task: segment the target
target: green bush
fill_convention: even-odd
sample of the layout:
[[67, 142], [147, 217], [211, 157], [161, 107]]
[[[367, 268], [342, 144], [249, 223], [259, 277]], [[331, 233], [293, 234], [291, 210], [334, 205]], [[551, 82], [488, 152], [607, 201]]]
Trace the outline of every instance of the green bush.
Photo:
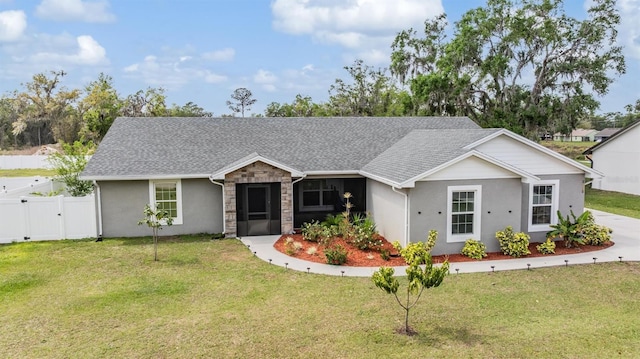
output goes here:
[[536, 246], [536, 248], [539, 253], [546, 254], [554, 254], [555, 252], [556, 245], [554, 241], [553, 242], [550, 238], [546, 238], [548, 239], [544, 242]]
[[598, 225], [593, 223], [588, 226], [584, 227], [582, 231], [584, 243], [590, 245], [603, 245], [611, 240], [611, 236], [612, 230], [606, 226]]
[[501, 250], [503, 254], [508, 255], [515, 257], [527, 256], [530, 252], [528, 248], [530, 238], [527, 234], [522, 232], [514, 233], [511, 226], [507, 226], [503, 231], [496, 232], [496, 238], [499, 242]]
[[480, 260], [488, 255], [486, 253], [486, 248], [485, 244], [479, 241], [472, 239], [468, 239], [465, 243], [461, 251], [461, 254], [473, 259]]
[[553, 230], [547, 233], [547, 237], [551, 238], [558, 237], [565, 242], [565, 246], [570, 247], [573, 245], [578, 244], [601, 245], [610, 241], [612, 231], [610, 228], [596, 224], [593, 216], [590, 211], [585, 211], [580, 216], [576, 216], [571, 210], [570, 214], [573, 219], [573, 222], [568, 215], [564, 218], [558, 210], [557, 214], [559, 223], [551, 226]]
[[380, 255], [381, 259], [385, 260], [386, 261], [390, 260], [390, 251], [385, 249], [381, 249], [380, 251]]
[[338, 244], [334, 246], [328, 247], [324, 250], [325, 256], [328, 264], [337, 265], [341, 265], [346, 263], [348, 254], [347, 250], [341, 245]]
[[316, 221], [309, 222], [303, 223], [301, 230], [302, 235], [304, 240], [312, 242], [318, 242], [321, 236], [323, 228], [320, 223]]
[[363, 216], [356, 214], [354, 217], [352, 226], [353, 228], [349, 239], [352, 244], [359, 249], [363, 250], [370, 249], [377, 249], [382, 245], [382, 241], [379, 239], [376, 226], [373, 220], [369, 215]]

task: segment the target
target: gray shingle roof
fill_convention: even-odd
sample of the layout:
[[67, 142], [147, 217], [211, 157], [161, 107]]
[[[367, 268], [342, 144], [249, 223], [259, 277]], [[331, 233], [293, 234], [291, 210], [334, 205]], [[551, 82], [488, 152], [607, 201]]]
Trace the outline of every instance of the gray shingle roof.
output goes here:
[[[479, 126], [466, 117], [417, 117], [377, 118], [354, 118], [117, 118], [83, 173], [83, 178], [149, 178], [161, 176], [191, 177], [211, 174], [254, 153], [277, 162], [302, 171], [358, 171], [375, 159], [369, 168], [380, 173], [392, 174], [384, 168], [389, 156], [406, 155], [405, 165], [433, 166], [436, 161], [450, 157], [448, 151], [453, 150], [456, 144], [468, 144], [468, 138], [480, 135]], [[430, 159], [428, 163], [423, 160], [409, 161], [417, 157], [403, 150], [420, 151], [421, 156]], [[419, 132], [406, 136], [415, 130], [433, 130]], [[426, 156], [432, 150], [439, 155]]]
[[468, 129], [464, 131], [446, 129], [444, 130], [414, 130], [386, 150], [362, 168], [364, 172], [387, 179], [393, 182], [401, 183], [426, 172], [454, 159], [467, 152], [463, 147], [472, 143], [500, 130], [496, 129]]

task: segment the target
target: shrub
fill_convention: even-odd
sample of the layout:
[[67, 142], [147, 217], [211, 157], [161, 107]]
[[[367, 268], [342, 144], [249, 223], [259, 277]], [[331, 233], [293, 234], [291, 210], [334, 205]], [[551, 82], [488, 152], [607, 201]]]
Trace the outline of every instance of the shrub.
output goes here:
[[558, 224], [550, 226], [554, 229], [547, 233], [547, 237], [558, 237], [565, 242], [565, 246], [570, 247], [575, 244], [579, 244], [602, 245], [610, 240], [612, 231], [607, 227], [596, 224], [593, 216], [590, 211], [586, 211], [577, 217], [571, 210], [570, 214], [573, 219], [573, 222], [569, 216], [563, 217], [559, 211], [557, 212], [558, 220]]
[[343, 237], [346, 229], [350, 224], [349, 220], [345, 216], [344, 214], [336, 214], [338, 215], [329, 214], [326, 218], [321, 224], [329, 232], [331, 237]]
[[550, 239], [552, 238], [547, 238], [546, 241], [536, 246], [536, 248], [539, 253], [546, 254], [551, 254], [555, 253], [555, 250], [556, 246], [555, 242]]
[[372, 249], [377, 249], [382, 245], [382, 241], [379, 239], [377, 229], [375, 224], [371, 217], [368, 214], [366, 217], [356, 214], [353, 221], [353, 230], [351, 234], [350, 242], [356, 247], [361, 250]]
[[530, 238], [527, 234], [522, 232], [514, 233], [511, 226], [507, 226], [503, 231], [496, 232], [496, 238], [499, 242], [502, 253], [515, 257], [527, 256], [530, 252], [528, 248]]
[[312, 246], [307, 249], [306, 253], [310, 255], [316, 255], [317, 253], [317, 247], [313, 246]]
[[603, 245], [611, 240], [611, 236], [612, 230], [606, 226], [598, 225], [593, 223], [588, 226], [584, 227], [582, 231], [584, 243], [590, 245]]
[[572, 210], [570, 213], [573, 219], [573, 222], [569, 216], [563, 217], [559, 209], [557, 212], [558, 224], [550, 225], [553, 230], [547, 233], [547, 238], [553, 238], [557, 237], [564, 241], [565, 247], [569, 248], [576, 244], [584, 244], [583, 238], [580, 232], [580, 228], [588, 221], [589, 212], [584, 212], [580, 217], [576, 217]]
[[328, 247], [324, 250], [325, 256], [328, 264], [337, 265], [341, 265], [346, 263], [348, 253], [346, 249], [338, 244], [334, 246]]
[[461, 251], [461, 254], [473, 259], [480, 260], [488, 255], [486, 253], [486, 248], [485, 244], [479, 241], [472, 239], [468, 239], [465, 243]]
[[286, 237], [285, 240], [285, 246], [284, 244], [286, 254], [291, 256], [295, 256], [299, 250], [303, 247], [302, 243], [295, 241], [294, 241], [292, 237]]
[[319, 242], [323, 239], [326, 232], [324, 227], [317, 221], [313, 221], [308, 223], [303, 223], [301, 231], [304, 240], [312, 242]]
[[381, 259], [388, 261], [390, 258], [390, 251], [386, 249], [381, 249], [380, 254]]

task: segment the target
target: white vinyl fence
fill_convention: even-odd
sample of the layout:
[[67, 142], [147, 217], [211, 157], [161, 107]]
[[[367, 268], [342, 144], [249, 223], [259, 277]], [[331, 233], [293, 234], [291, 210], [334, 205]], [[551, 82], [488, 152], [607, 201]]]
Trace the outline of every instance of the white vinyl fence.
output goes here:
[[44, 155], [2, 155], [0, 158], [0, 169], [32, 169], [47, 168], [51, 168], [51, 166], [47, 160], [48, 156]]
[[0, 243], [66, 239], [75, 239], [95, 237], [97, 232], [95, 198], [93, 194], [83, 197], [67, 197], [63, 196], [49, 197], [34, 197], [0, 198]]
[[51, 192], [58, 191], [64, 188], [63, 182], [53, 181], [47, 178], [5, 178], [0, 178], [0, 198], [14, 198], [23, 196], [27, 196], [34, 193], [38, 193], [45, 196]]

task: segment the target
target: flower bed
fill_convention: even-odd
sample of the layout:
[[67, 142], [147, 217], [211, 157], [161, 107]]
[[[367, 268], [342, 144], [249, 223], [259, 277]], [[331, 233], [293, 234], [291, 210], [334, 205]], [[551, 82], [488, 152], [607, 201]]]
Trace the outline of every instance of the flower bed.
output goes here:
[[[343, 265], [359, 267], [402, 266], [406, 265], [404, 259], [398, 256], [392, 256], [388, 261], [381, 258], [380, 251], [374, 250], [360, 250], [351, 245], [341, 238], [337, 238], [333, 240], [333, 245], [338, 244], [347, 249], [348, 253], [347, 262]], [[291, 237], [294, 241], [302, 244], [302, 246], [292, 257], [318, 263], [326, 263], [326, 259], [323, 252], [324, 246], [320, 244], [303, 240], [301, 233], [292, 235], [283, 235], [274, 244], [275, 249], [286, 254], [285, 242], [287, 237]], [[615, 243], [609, 242], [601, 246], [583, 245], [566, 249], [559, 241], [554, 254], [545, 255], [538, 252], [535, 247], [540, 243], [529, 243], [529, 249], [531, 254], [521, 258], [527, 258], [547, 256], [548, 257], [562, 255], [582, 253], [601, 250], [611, 246]], [[447, 258], [449, 262], [460, 262], [477, 261], [460, 254], [452, 254], [447, 256], [443, 255], [433, 256], [433, 263], [443, 263]], [[500, 252], [489, 252], [482, 261], [515, 259], [512, 256], [505, 255]], [[397, 251], [393, 247], [387, 240], [380, 236], [383, 244], [381, 248], [387, 250], [391, 253], [397, 255]], [[316, 247], [317, 251], [313, 254], [306, 253], [310, 247]]]

